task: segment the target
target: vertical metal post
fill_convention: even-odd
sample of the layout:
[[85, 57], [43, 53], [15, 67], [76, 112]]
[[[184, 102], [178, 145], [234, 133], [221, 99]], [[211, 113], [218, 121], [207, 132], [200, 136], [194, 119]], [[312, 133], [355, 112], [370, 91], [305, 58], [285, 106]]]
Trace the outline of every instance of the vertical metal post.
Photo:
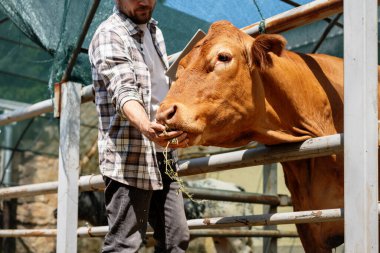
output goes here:
[[70, 82], [62, 84], [62, 91], [60, 127], [59, 163], [58, 186], [58, 206], [57, 229], [57, 253], [77, 253], [77, 238], [78, 216], [78, 189], [79, 167], [79, 152], [80, 130], [80, 112], [81, 90], [81, 84]]
[[[2, 173], [4, 173], [3, 179], [2, 183], [6, 186], [11, 186], [12, 180], [11, 182], [12, 174], [12, 161], [11, 163], [12, 156], [12, 152], [17, 152], [10, 149], [8, 150], [4, 150], [4, 162], [2, 167], [3, 169]], [[12, 142], [13, 133], [13, 129], [14, 125], [7, 125], [4, 127], [5, 135], [5, 146], [11, 148], [13, 147]], [[4, 113], [8, 112], [5, 109]]]
[[[12, 154], [12, 153], [17, 151], [11, 149], [14, 146], [12, 145], [13, 129], [14, 125], [7, 125], [4, 127], [5, 143], [5, 147], [11, 148], [7, 150], [3, 150], [3, 161], [1, 165], [1, 175], [3, 175], [3, 179], [2, 184], [7, 187], [11, 186], [12, 180], [12, 172], [14, 164]], [[5, 229], [15, 229], [17, 221], [16, 222], [17, 208], [17, 199], [11, 199], [9, 200], [4, 200], [2, 204], [3, 206], [2, 228]], [[16, 251], [16, 243], [15, 238], [2, 238], [1, 245], [2, 249], [6, 252], [13, 253]], [[4, 113], [7, 113], [8, 111], [4, 109]]]
[[[263, 166], [263, 193], [266, 194], [277, 194], [277, 164], [267, 164]], [[273, 238], [269, 237], [267, 238], [263, 238], [263, 253], [277, 253], [277, 238], [271, 237]], [[263, 207], [263, 213], [276, 213], [277, 211], [277, 206], [273, 206], [265, 205]], [[278, 226], [274, 225], [269, 225], [271, 226], [265, 226], [264, 229], [267, 230], [276, 230]]]
[[378, 252], [378, 181], [378, 137], [377, 122], [378, 118], [377, 89], [378, 78], [377, 61], [378, 54], [377, 43], [377, 0], [360, 1], [354, 0], [344, 0], [344, 97], [344, 154], [345, 174], [344, 178], [345, 208], [345, 253], [359, 253]]

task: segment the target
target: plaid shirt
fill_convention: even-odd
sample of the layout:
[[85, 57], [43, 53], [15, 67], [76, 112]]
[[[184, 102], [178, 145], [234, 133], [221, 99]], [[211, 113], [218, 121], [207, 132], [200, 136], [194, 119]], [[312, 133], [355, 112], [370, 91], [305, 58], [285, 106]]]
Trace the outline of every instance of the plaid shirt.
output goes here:
[[[99, 119], [98, 145], [100, 170], [103, 175], [125, 184], [133, 186], [141, 189], [152, 190], [162, 189], [162, 181], [156, 159], [156, 152], [153, 143], [132, 126], [123, 113], [122, 107], [127, 101], [134, 100], [142, 104], [149, 118], [150, 113], [151, 93], [151, 85], [149, 69], [144, 61], [144, 53], [142, 47], [142, 37], [143, 33], [139, 27], [131, 21], [128, 17], [117, 10], [101, 24], [95, 33], [89, 48], [89, 57], [91, 64], [95, 93], [95, 101]], [[168, 65], [166, 50], [162, 33], [155, 20], [151, 19], [148, 24], [156, 50], [163, 62], [165, 70]]]

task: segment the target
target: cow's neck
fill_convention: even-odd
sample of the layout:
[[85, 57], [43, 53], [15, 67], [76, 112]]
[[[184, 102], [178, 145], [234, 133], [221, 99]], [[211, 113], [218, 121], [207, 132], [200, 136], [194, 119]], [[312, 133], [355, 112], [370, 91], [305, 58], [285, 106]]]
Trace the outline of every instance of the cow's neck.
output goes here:
[[309, 138], [335, 133], [331, 113], [330, 105], [318, 82], [313, 76], [309, 69], [299, 61], [295, 60], [297, 55], [288, 52], [282, 57], [273, 57], [273, 66], [264, 71], [256, 72], [254, 79], [259, 79], [263, 87], [265, 94], [265, 113], [264, 120], [258, 123], [255, 139], [265, 144], [275, 144], [287, 142], [294, 142], [303, 141]]

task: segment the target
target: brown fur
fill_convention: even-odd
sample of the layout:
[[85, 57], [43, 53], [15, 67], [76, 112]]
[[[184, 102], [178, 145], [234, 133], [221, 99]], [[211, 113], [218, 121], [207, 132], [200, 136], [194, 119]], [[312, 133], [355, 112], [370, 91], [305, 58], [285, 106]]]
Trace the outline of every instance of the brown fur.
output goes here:
[[[254, 39], [245, 34], [224, 20], [212, 26], [207, 36], [181, 62], [177, 80], [173, 85], [158, 112], [157, 119], [172, 128], [187, 131], [192, 145], [208, 145], [230, 147], [243, 145], [253, 140], [269, 145], [302, 141], [313, 137], [324, 136], [343, 132], [343, 59], [325, 55], [300, 54], [285, 50], [285, 39], [278, 35], [262, 35]], [[282, 163], [285, 175], [286, 184], [291, 193], [295, 211], [343, 207], [343, 155], [323, 157]], [[307, 253], [319, 252], [329, 252], [343, 242], [344, 231], [342, 222], [331, 222], [296, 225], [303, 245]], [[228, 62], [220, 62], [217, 57], [220, 52], [226, 52], [232, 55], [232, 60]], [[175, 113], [169, 116], [166, 112], [175, 106]]]

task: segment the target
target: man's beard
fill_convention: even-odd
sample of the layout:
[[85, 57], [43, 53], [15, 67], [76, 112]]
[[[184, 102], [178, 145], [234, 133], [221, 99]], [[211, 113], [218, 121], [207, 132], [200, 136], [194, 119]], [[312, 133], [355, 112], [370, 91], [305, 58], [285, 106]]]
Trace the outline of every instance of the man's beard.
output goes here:
[[[148, 15], [137, 15], [139, 14], [134, 15], [131, 17], [130, 18], [134, 23], [138, 24], [142, 24], [149, 23], [147, 22], [151, 19], [152, 15], [153, 9], [150, 9], [147, 14]], [[144, 7], [145, 8], [140, 8], [143, 10], [148, 9]]]

